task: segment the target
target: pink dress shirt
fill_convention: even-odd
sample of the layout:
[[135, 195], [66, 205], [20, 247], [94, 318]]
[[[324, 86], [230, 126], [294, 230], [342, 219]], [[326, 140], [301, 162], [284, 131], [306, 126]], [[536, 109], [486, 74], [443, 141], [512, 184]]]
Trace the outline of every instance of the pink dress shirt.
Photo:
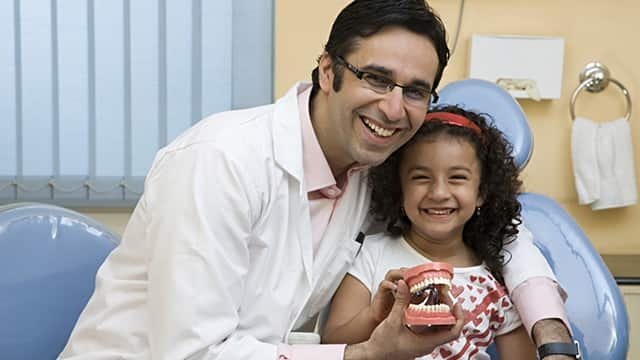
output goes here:
[[[335, 179], [314, 132], [309, 113], [309, 100], [311, 87], [298, 95], [298, 102], [302, 131], [304, 176], [309, 200], [312, 231], [312, 237], [314, 254], [317, 250], [321, 239], [330, 221], [335, 207], [348, 183], [349, 176], [355, 171], [363, 170], [361, 166], [349, 169], [345, 175]], [[518, 310], [524, 325], [530, 335], [532, 327], [538, 320], [552, 318], [561, 319], [569, 328], [562, 302], [550, 303], [550, 299], [560, 299], [556, 294], [563, 293], [559, 287], [553, 280], [543, 277], [528, 279], [516, 288], [511, 294], [512, 299]], [[277, 352], [277, 360], [343, 360], [346, 345], [297, 345], [279, 344]]]

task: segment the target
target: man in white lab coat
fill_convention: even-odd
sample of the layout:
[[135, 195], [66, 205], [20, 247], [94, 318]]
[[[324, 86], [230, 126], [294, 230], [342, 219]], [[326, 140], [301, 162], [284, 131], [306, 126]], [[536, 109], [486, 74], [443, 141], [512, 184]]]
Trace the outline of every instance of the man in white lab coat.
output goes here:
[[[405, 282], [399, 282], [394, 308], [366, 343], [347, 346], [321, 345], [304, 347], [286, 345], [287, 334], [325, 307], [358, 252], [366, 226], [370, 192], [366, 184], [366, 168], [380, 163], [419, 129], [449, 57], [442, 22], [422, 0], [356, 0], [343, 10], [334, 23], [328, 43], [313, 73], [313, 84], [299, 83], [273, 105], [213, 115], [197, 124], [159, 152], [145, 181], [145, 190], [124, 233], [121, 245], [109, 256], [97, 274], [95, 292], [81, 316], [60, 359], [348, 359], [404, 359], [430, 353], [435, 346], [458, 337], [463, 318], [456, 306], [457, 325], [425, 334], [415, 334], [402, 325], [402, 314], [409, 301]], [[547, 264], [527, 255], [516, 259], [531, 269], [529, 277], [551, 277]], [[530, 238], [519, 253], [515, 248], [515, 257], [530, 250]]]

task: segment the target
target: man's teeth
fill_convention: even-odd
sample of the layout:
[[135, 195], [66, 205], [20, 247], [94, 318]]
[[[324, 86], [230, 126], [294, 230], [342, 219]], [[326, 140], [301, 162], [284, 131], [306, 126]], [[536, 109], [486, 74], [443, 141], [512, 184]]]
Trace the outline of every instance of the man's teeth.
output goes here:
[[396, 131], [392, 129], [386, 129], [378, 126], [372, 123], [367, 119], [365, 119], [367, 118], [363, 119], [364, 123], [379, 136], [382, 137], [388, 137], [392, 135]]
[[445, 278], [441, 277], [435, 277], [437, 278], [432, 278], [426, 279], [418, 283], [411, 286], [410, 290], [412, 293], [416, 293], [420, 290], [425, 289], [428, 285], [432, 284], [439, 285], [445, 285], [449, 287], [451, 286], [451, 282], [450, 279]]
[[416, 311], [431, 312], [450, 312], [450, 308], [447, 304], [429, 305], [423, 305], [409, 304], [409, 309]]

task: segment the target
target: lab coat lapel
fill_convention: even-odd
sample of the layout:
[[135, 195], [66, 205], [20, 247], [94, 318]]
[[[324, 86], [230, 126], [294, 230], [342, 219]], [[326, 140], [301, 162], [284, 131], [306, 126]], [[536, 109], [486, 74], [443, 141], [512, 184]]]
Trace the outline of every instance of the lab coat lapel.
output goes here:
[[302, 137], [301, 123], [298, 108], [298, 94], [308, 88], [310, 84], [298, 83], [288, 91], [286, 95], [278, 100], [275, 105], [273, 126], [274, 146], [274, 157], [277, 164], [294, 179], [298, 189], [291, 189], [290, 202], [291, 210], [289, 214], [290, 218], [290, 223], [297, 227], [298, 240], [300, 244], [306, 276], [311, 287], [313, 277], [312, 273], [313, 255], [311, 226], [308, 200], [304, 184]]

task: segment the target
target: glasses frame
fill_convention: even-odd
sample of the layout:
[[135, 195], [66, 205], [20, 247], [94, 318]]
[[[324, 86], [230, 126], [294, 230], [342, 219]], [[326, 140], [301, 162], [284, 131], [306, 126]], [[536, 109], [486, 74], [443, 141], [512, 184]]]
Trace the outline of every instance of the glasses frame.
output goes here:
[[[391, 92], [396, 87], [403, 89], [403, 98], [405, 97], [404, 92], [405, 89], [411, 89], [417, 87], [410, 85], [401, 85], [397, 83], [390, 78], [384, 75], [372, 72], [366, 71], [361, 70], [354, 65], [345, 60], [342, 56], [335, 57], [350, 71], [360, 80], [365, 80], [366, 82], [365, 76], [368, 74], [387, 79], [390, 86], [389, 88], [388, 86], [386, 92], [380, 94], [386, 94]], [[435, 90], [431, 90], [426, 101], [427, 110], [431, 103], [438, 103], [439, 96]], [[377, 92], [374, 88], [373, 90]]]

